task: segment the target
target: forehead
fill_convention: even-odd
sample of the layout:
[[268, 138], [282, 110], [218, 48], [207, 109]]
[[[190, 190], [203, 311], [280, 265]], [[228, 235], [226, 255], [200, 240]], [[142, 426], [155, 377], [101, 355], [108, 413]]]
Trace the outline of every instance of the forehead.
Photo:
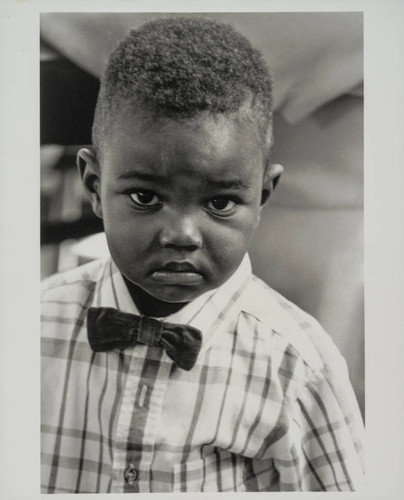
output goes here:
[[186, 174], [199, 176], [228, 174], [233, 171], [235, 175], [249, 175], [258, 168], [263, 169], [264, 151], [257, 128], [248, 120], [243, 120], [238, 117], [219, 114], [202, 113], [197, 116], [180, 120], [175, 120], [168, 118], [154, 118], [148, 111], [136, 112], [126, 109], [117, 116], [110, 128], [103, 152], [103, 167], [112, 170], [110, 174], [121, 175], [136, 170], [158, 170], [161, 174], [174, 175]]

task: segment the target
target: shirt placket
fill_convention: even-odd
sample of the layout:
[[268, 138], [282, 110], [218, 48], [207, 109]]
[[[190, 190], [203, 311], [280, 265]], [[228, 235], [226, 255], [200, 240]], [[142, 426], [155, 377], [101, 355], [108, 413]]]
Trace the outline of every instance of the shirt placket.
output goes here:
[[142, 346], [137, 346], [136, 355], [132, 358], [120, 409], [116, 431], [116, 444], [113, 455], [113, 468], [114, 472], [113, 491], [122, 493], [151, 492], [152, 470], [158, 421], [160, 417], [172, 364], [161, 348]]

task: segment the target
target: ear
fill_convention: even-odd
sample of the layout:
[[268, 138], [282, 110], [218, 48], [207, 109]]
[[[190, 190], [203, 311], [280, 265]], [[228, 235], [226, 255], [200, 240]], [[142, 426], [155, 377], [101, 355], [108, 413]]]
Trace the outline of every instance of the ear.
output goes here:
[[99, 191], [100, 189], [100, 169], [98, 161], [94, 153], [86, 148], [81, 148], [77, 154], [77, 166], [86, 192], [91, 202], [93, 210], [97, 217], [102, 218], [102, 209]]
[[276, 187], [284, 170], [281, 164], [273, 164], [275, 165], [270, 165], [266, 167], [264, 175], [263, 186], [261, 200], [261, 206], [263, 207], [268, 201], [270, 196]]

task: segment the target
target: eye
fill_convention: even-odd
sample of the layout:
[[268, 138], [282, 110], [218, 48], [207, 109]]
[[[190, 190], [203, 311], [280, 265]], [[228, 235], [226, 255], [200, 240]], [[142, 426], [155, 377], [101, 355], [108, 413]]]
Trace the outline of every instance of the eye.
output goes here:
[[222, 196], [220, 197], [212, 198], [206, 205], [207, 209], [211, 212], [218, 215], [225, 216], [233, 214], [235, 210], [237, 205], [236, 201], [229, 198], [229, 197]]
[[139, 191], [133, 192], [129, 194], [134, 203], [140, 207], [155, 207], [160, 205], [161, 201], [158, 196], [154, 193], [150, 191]]

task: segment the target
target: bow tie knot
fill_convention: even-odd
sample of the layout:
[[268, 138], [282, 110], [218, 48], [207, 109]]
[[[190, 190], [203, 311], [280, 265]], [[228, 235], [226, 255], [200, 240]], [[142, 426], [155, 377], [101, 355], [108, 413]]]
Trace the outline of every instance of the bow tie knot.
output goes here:
[[202, 336], [199, 330], [188, 325], [183, 325], [159, 321], [153, 318], [120, 312], [112, 308], [89, 308], [87, 315], [88, 340], [94, 352], [105, 352], [113, 349], [130, 347], [140, 343], [151, 346], [159, 346], [165, 349], [168, 356], [182, 369], [189, 370], [194, 366], [201, 346]]

